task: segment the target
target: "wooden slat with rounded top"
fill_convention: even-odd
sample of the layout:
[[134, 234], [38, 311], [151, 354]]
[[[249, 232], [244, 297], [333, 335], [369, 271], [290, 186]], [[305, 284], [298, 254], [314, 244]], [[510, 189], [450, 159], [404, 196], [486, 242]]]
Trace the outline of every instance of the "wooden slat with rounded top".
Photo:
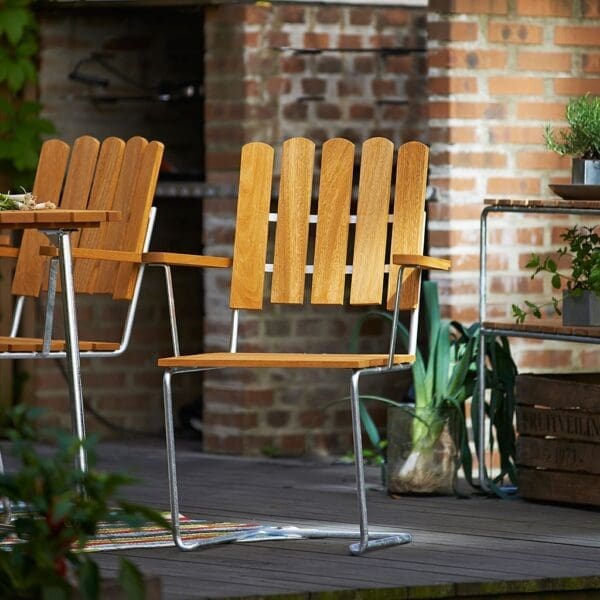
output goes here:
[[[422, 254], [424, 245], [425, 200], [429, 153], [429, 147], [419, 142], [408, 142], [399, 147], [397, 163], [392, 234], [390, 250], [390, 263], [394, 254]], [[406, 269], [403, 275], [400, 308], [405, 309], [412, 309], [418, 304], [420, 288], [420, 270]], [[387, 302], [388, 310], [393, 308], [399, 267], [392, 264], [388, 281]]]
[[[244, 367], [267, 368], [273, 367], [288, 368], [321, 368], [354, 369], [387, 365], [389, 354], [325, 354], [303, 353], [254, 353], [242, 352], [238, 353], [220, 352], [162, 358], [158, 362], [158, 366], [171, 368], [184, 367], [200, 368], [207, 367]], [[414, 355], [398, 354], [394, 356], [394, 364], [408, 364], [414, 362]]]
[[311, 302], [315, 304], [343, 304], [344, 297], [349, 227], [349, 222], [355, 147], [353, 143], [340, 137], [326, 141], [323, 146], [321, 162], [314, 267], [312, 282]]
[[352, 263], [353, 267], [350, 298], [350, 303], [356, 305], [381, 304], [383, 296], [383, 287], [388, 219], [390, 203], [391, 181], [394, 152], [393, 142], [384, 138], [371, 138], [364, 143], [362, 147], [354, 250]]
[[265, 267], [268, 235], [268, 218], [271, 198], [274, 154], [273, 147], [261, 142], [252, 142], [243, 147], [241, 155], [240, 177], [239, 186], [231, 284], [230, 307], [236, 309], [261, 309], [263, 305]]
[[[157, 141], [152, 141], [144, 148], [135, 181], [135, 185], [129, 206], [129, 213], [123, 238], [119, 250], [142, 253], [150, 212], [156, 188], [157, 181], [164, 150], [164, 145]], [[113, 295], [113, 299], [132, 299], [139, 266], [129, 263], [121, 263], [118, 268]]]
[[[47, 140], [42, 146], [34, 183], [32, 190], [39, 202], [48, 201], [59, 204], [70, 151], [70, 147], [65, 143], [59, 140]], [[38, 296], [41, 289], [46, 259], [40, 256], [38, 250], [41, 245], [49, 243], [46, 237], [34, 230], [24, 231], [20, 248], [11, 290], [14, 295]]]
[[[109, 137], [102, 142], [99, 154], [93, 183], [87, 209], [103, 209], [110, 210], [113, 206], [114, 198], [125, 147], [125, 141], [115, 137]], [[95, 288], [95, 283], [99, 267], [99, 262], [90, 260], [76, 260], [74, 268], [74, 280], [75, 290], [79, 292], [92, 293]], [[109, 224], [104, 222], [98, 229], [86, 229], [82, 231], [79, 240], [79, 245], [83, 248], [95, 249], [102, 248]]]
[[305, 270], [307, 257], [310, 209], [314, 166], [315, 143], [305, 138], [293, 138], [286, 141], [283, 145], [280, 186], [278, 203], [271, 297], [272, 303], [285, 303], [300, 304], [304, 301], [305, 279]]

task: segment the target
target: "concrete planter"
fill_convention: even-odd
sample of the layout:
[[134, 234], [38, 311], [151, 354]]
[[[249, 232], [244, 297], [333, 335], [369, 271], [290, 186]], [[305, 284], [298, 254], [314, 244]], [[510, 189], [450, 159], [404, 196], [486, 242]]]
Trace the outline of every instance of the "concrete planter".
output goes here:
[[586, 290], [579, 296], [574, 296], [563, 290], [563, 325], [576, 326], [600, 326], [600, 297], [593, 292]]
[[596, 185], [600, 185], [600, 160], [576, 159], [572, 159], [572, 184]]

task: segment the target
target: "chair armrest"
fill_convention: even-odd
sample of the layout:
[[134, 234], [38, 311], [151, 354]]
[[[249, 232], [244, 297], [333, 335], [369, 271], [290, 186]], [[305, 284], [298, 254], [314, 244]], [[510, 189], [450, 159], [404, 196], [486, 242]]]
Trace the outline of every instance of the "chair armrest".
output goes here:
[[192, 267], [204, 267], [227, 268], [232, 266], [232, 258], [200, 255], [186, 254], [163, 252], [147, 252], [142, 254], [142, 261], [147, 264]]
[[451, 260], [420, 255], [412, 255], [394, 254], [392, 258], [393, 264], [405, 267], [417, 267], [427, 269], [450, 270], [451, 266]]
[[0, 257], [13, 258], [18, 258], [19, 248], [8, 246], [4, 246], [0, 245]]
[[[140, 264], [142, 261], [140, 253], [123, 251], [79, 248], [72, 248], [72, 258], [100, 260], [129, 263]], [[58, 249], [53, 246], [41, 246], [39, 252], [42, 256], [54, 257], [58, 256]]]

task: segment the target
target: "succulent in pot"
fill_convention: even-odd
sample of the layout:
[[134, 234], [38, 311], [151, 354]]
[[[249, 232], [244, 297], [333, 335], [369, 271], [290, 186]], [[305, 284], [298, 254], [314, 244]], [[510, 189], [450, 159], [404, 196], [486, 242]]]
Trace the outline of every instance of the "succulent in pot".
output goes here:
[[568, 155], [573, 157], [572, 166], [572, 184], [581, 184], [600, 185], [600, 96], [587, 95], [571, 99], [566, 106], [565, 117], [569, 127], [555, 133], [551, 125], [546, 125], [544, 134], [546, 145], [549, 149], [556, 152], [562, 156]]

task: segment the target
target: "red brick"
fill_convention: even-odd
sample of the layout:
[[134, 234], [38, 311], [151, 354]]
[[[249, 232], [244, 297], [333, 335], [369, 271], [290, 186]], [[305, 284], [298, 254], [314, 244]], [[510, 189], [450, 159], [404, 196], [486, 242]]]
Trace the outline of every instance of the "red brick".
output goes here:
[[306, 95], [324, 95], [326, 88], [326, 80], [321, 78], [313, 77], [309, 78], [303, 78], [301, 82], [302, 88], [302, 92]]
[[554, 120], [563, 118], [565, 113], [565, 107], [564, 103], [525, 102], [520, 102], [517, 106], [517, 118], [522, 119], [532, 119], [545, 121], [550, 120]]
[[508, 8], [507, 0], [429, 0], [428, 9], [433, 12], [450, 13], [487, 14], [507, 14]]
[[473, 93], [477, 93], [478, 89], [476, 77], [444, 76], [446, 77], [430, 77], [427, 82], [430, 92], [434, 94], [450, 94]]
[[372, 81], [371, 86], [373, 93], [376, 97], [389, 96], [394, 96], [396, 92], [396, 81], [391, 79], [376, 79]]
[[266, 416], [266, 421], [269, 426], [278, 428], [287, 426], [290, 420], [290, 414], [288, 411], [278, 410], [269, 411]]
[[[431, 218], [445, 219], [452, 218], [457, 219], [479, 217], [481, 210], [481, 206], [473, 207], [470, 205], [450, 205], [431, 203], [429, 206]], [[431, 185], [445, 190], [456, 191], [471, 191], [475, 189], [476, 180], [472, 178], [462, 178], [458, 177], [444, 178], [432, 177], [430, 180]]]
[[245, 23], [252, 25], [253, 24], [257, 24], [261, 25], [268, 22], [271, 14], [270, 8], [266, 7], [261, 7], [256, 5], [246, 7], [245, 16]]
[[338, 44], [340, 48], [353, 49], [360, 49], [363, 45], [362, 40], [362, 36], [353, 34], [340, 34], [338, 40]]
[[597, 26], [555, 26], [554, 43], [560, 45], [585, 46], [600, 46], [600, 33]]
[[571, 70], [572, 64], [572, 58], [571, 53], [561, 52], [520, 51], [517, 57], [517, 66], [519, 70], [546, 71], [556, 72], [563, 71], [567, 72]]
[[341, 118], [341, 111], [340, 107], [336, 104], [326, 103], [317, 103], [316, 109], [317, 117], [321, 119], [336, 120]]
[[494, 22], [488, 23], [488, 42], [497, 42], [519, 44], [541, 44], [543, 37], [543, 27], [536, 25], [529, 25], [522, 23]]
[[477, 130], [473, 127], [454, 126], [450, 127], [431, 127], [429, 130], [430, 142], [456, 143], [471, 143], [477, 141]]
[[502, 104], [493, 103], [465, 102], [433, 101], [428, 104], [428, 111], [430, 118], [449, 118], [498, 119], [503, 118], [505, 109]]
[[306, 48], [327, 49], [330, 45], [330, 39], [328, 33], [324, 33], [306, 32], [304, 35], [304, 45]]
[[586, 18], [600, 18], [600, 3], [596, 0], [583, 0], [582, 11], [582, 15]]
[[600, 73], [600, 53], [596, 53], [592, 54], [591, 53], [587, 53], [582, 55], [582, 68], [583, 72], [588, 73]]
[[341, 58], [338, 56], [320, 56], [317, 65], [317, 71], [320, 73], [341, 73], [343, 69], [343, 64]]
[[290, 79], [286, 77], [272, 77], [266, 80], [266, 88], [268, 93], [276, 96], [289, 93], [291, 90], [291, 86], [292, 84]]
[[430, 247], [439, 248], [445, 248], [465, 245], [469, 246], [477, 244], [479, 240], [479, 230], [459, 230], [445, 231], [437, 230], [435, 231], [430, 231], [428, 236]]
[[567, 79], [555, 79], [553, 85], [555, 93], [559, 95], [571, 96], [580, 95], [584, 95], [589, 92], [593, 95], [600, 95], [600, 78], [589, 79], [569, 78]]
[[375, 69], [376, 62], [373, 56], [358, 56], [353, 60], [353, 65], [354, 71], [359, 74], [369, 74], [374, 73]]
[[[506, 166], [507, 162], [507, 157], [503, 154], [495, 152], [475, 152], [469, 151], [467, 152], [457, 152], [447, 153], [446, 164], [457, 167], [478, 168], [502, 168]], [[436, 162], [439, 157], [435, 156], [436, 161], [432, 164], [445, 164]]]
[[442, 49], [433, 50], [428, 53], [428, 63], [430, 67], [451, 68], [459, 68], [483, 70], [488, 69], [502, 69], [506, 67], [507, 63], [507, 52], [504, 50], [469, 50], [450, 48], [440, 48]]
[[340, 23], [342, 19], [342, 10], [338, 7], [320, 7], [316, 13], [316, 22], [324, 24]]
[[377, 14], [377, 27], [400, 27], [406, 25], [410, 22], [410, 12], [401, 8], [391, 8], [389, 9], [382, 9]]
[[489, 194], [508, 194], [531, 195], [538, 195], [540, 192], [540, 181], [536, 178], [506, 178], [497, 177], [493, 178], [489, 178], [487, 182], [486, 192]]
[[357, 26], [361, 26], [370, 25], [373, 20], [375, 12], [372, 8], [351, 8], [350, 11], [350, 25]]
[[517, 154], [517, 167], [520, 169], [533, 169], [540, 170], [563, 169], [569, 168], [570, 164], [570, 159], [567, 157], [562, 157], [555, 153], [548, 151], [542, 151], [540, 152], [521, 152]]
[[270, 31], [267, 36], [267, 43], [269, 47], [276, 48], [288, 47], [291, 45], [289, 33], [281, 31]]
[[543, 94], [543, 79], [528, 77], [490, 77], [488, 80], [488, 88], [491, 95], [525, 95], [534, 96]]
[[524, 144], [541, 144], [544, 142], [543, 135], [543, 130], [541, 126], [532, 127], [522, 126], [515, 126], [499, 125], [489, 127], [490, 142], [495, 143]]
[[356, 78], [346, 78], [338, 81], [337, 87], [338, 91], [338, 95], [342, 97], [349, 96], [356, 96], [363, 97], [364, 93], [364, 88], [363, 83], [360, 79]]
[[517, 15], [522, 16], [559, 17], [567, 17], [572, 16], [574, 5], [573, 0], [517, 0]]
[[369, 120], [373, 118], [374, 112], [374, 107], [370, 104], [355, 104], [350, 106], [349, 114], [352, 119]]
[[[572, 351], [568, 350], [556, 350], [547, 349], [543, 350], [528, 350], [519, 354], [519, 368], [524, 369], [533, 368], [537, 369], [544, 368], [564, 368], [564, 366], [572, 364]], [[539, 320], [531, 317], [526, 321], [532, 324], [539, 323]]]
[[492, 293], [519, 294], [531, 294], [542, 293], [544, 289], [544, 282], [540, 279], [531, 279], [530, 275], [514, 276], [503, 275], [492, 275], [490, 278], [490, 290]]
[[281, 58], [281, 68], [284, 73], [303, 73], [306, 67], [306, 62], [304, 58], [300, 56], [287, 56]]
[[478, 24], [475, 22], [454, 22], [442, 21], [440, 22], [429, 22], [427, 26], [428, 39], [442, 41], [473, 41], [477, 40], [478, 32]]
[[385, 69], [385, 73], [394, 73], [399, 74], [406, 73], [410, 73], [413, 67], [414, 61], [413, 56], [390, 55], [385, 57], [385, 63], [384, 61]]
[[305, 8], [301, 6], [287, 6], [282, 6], [278, 8], [278, 15], [281, 21], [285, 23], [305, 23]]

